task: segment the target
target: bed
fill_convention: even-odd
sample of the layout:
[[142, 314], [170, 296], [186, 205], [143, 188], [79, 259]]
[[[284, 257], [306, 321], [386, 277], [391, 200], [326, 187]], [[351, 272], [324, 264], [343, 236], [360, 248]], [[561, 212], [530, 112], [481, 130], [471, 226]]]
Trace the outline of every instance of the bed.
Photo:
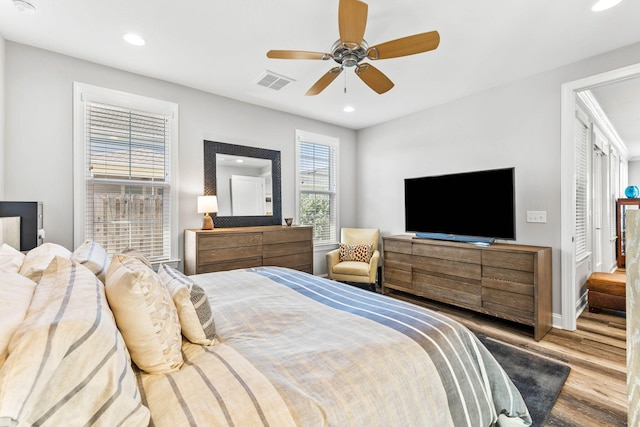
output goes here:
[[184, 343], [185, 366], [179, 372], [162, 377], [140, 374], [143, 402], [150, 408], [154, 425], [387, 426], [489, 426], [499, 420], [501, 426], [531, 424], [527, 409], [518, 391], [495, 360], [470, 331], [451, 319], [429, 310], [355, 287], [297, 271], [278, 267], [262, 267], [253, 269], [203, 274], [189, 277], [206, 290], [215, 318], [218, 343], [210, 348]]
[[24, 255], [3, 244], [0, 253], [0, 426], [244, 426], [456, 426], [526, 426], [532, 423], [522, 396], [493, 357], [468, 329], [441, 314], [379, 294], [290, 269], [273, 266], [188, 276], [164, 265], [158, 273], [138, 254], [118, 254], [110, 259], [96, 243], [88, 241], [73, 252], [48, 242]]

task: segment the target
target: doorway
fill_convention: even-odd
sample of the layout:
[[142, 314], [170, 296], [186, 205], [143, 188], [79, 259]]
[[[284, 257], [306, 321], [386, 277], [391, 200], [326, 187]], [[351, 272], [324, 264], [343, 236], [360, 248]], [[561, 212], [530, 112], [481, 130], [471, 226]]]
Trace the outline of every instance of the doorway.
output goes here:
[[577, 315], [581, 307], [576, 290], [576, 250], [575, 246], [576, 232], [576, 196], [575, 177], [576, 167], [574, 146], [574, 122], [578, 92], [629, 79], [640, 77], [640, 63], [630, 66], [567, 83], [562, 85], [561, 100], [561, 250], [562, 328], [575, 331]]

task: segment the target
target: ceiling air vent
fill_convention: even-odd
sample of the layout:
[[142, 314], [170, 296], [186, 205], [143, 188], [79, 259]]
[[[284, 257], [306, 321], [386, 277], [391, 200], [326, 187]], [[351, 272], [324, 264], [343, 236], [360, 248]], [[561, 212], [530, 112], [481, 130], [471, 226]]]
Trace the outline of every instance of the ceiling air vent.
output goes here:
[[261, 86], [269, 88], [278, 91], [280, 90], [295, 80], [278, 74], [268, 70], [256, 79], [256, 83]]

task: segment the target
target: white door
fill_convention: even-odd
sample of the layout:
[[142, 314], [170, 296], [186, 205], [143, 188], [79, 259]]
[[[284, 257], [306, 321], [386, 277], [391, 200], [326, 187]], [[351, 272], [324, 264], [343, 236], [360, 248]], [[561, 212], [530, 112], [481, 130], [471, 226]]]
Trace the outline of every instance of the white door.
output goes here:
[[575, 170], [575, 237], [574, 241], [575, 259], [575, 280], [573, 284], [572, 301], [579, 301], [584, 294], [586, 281], [593, 270], [592, 222], [591, 213], [592, 207], [589, 202], [592, 190], [591, 181], [592, 177], [590, 172], [592, 168], [592, 149], [588, 116], [577, 108], [574, 124]]
[[251, 216], [266, 215], [266, 210], [265, 183], [264, 178], [259, 177], [236, 175], [231, 175], [231, 194], [232, 216]]
[[593, 265], [593, 271], [604, 271], [603, 256], [603, 246], [605, 242], [605, 238], [608, 238], [608, 230], [603, 225], [604, 219], [603, 204], [603, 200], [609, 200], [605, 193], [606, 186], [604, 181], [608, 175], [605, 173], [607, 165], [607, 160], [602, 151], [598, 150], [596, 145], [593, 156], [593, 191], [592, 195], [593, 203], [592, 211], [593, 221], [593, 237], [592, 241]]

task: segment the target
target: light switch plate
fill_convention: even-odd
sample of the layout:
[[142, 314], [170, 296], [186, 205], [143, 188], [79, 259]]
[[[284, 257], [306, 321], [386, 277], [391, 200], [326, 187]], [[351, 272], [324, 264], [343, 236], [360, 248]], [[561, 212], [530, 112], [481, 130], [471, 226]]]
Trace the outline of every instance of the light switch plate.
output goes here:
[[527, 211], [527, 222], [530, 223], [546, 223], [547, 221], [547, 212], [545, 211]]

